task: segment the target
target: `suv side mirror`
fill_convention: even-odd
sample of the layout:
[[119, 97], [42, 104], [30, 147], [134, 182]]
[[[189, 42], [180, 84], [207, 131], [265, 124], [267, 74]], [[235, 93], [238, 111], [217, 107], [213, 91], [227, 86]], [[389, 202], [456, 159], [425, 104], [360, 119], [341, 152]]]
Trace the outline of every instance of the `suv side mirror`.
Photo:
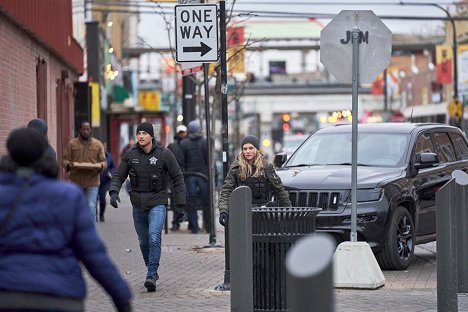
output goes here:
[[436, 166], [439, 164], [439, 159], [437, 154], [429, 152], [424, 152], [417, 155], [416, 156], [414, 167], [419, 170], [420, 169], [428, 168]]
[[286, 162], [287, 158], [287, 154], [285, 153], [279, 153], [275, 155], [273, 163], [275, 167], [279, 168], [280, 167]]

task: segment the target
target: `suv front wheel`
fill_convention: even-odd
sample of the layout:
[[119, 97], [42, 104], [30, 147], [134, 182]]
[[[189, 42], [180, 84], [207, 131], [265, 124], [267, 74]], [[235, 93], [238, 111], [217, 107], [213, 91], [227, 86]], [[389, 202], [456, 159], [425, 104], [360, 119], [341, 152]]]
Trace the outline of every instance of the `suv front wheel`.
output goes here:
[[407, 268], [411, 262], [414, 254], [414, 224], [411, 216], [407, 209], [399, 205], [394, 211], [388, 229], [385, 246], [382, 251], [377, 254], [376, 257], [381, 269], [392, 270], [403, 270]]

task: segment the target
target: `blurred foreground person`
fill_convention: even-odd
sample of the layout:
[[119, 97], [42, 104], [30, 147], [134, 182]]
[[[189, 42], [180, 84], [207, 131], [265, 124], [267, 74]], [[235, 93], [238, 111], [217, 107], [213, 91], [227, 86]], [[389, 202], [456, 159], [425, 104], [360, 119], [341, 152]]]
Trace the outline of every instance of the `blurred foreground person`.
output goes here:
[[57, 180], [58, 172], [58, 164], [47, 152], [47, 142], [41, 134], [31, 129], [22, 128], [13, 131], [9, 136], [6, 143], [8, 154], [0, 159], [0, 311], [84, 311], [84, 299], [86, 295], [86, 287], [80, 263], [86, 268], [90, 274], [110, 295], [118, 311], [131, 311], [130, 301], [132, 296], [130, 289], [107, 254], [104, 244], [97, 233], [93, 222], [89, 217], [89, 210], [87, 200], [81, 188], [74, 184]]
[[112, 179], [109, 194], [111, 198], [109, 203], [117, 209], [120, 201], [118, 194], [122, 185], [129, 175], [131, 183], [130, 199], [133, 207], [134, 226], [138, 236], [140, 249], [147, 269], [147, 275], [143, 286], [150, 292], [156, 291], [156, 282], [159, 278], [158, 271], [161, 254], [162, 231], [165, 221], [168, 202], [168, 176], [172, 182], [174, 189], [175, 204], [183, 210], [186, 201], [185, 194], [185, 186], [182, 172], [172, 152], [168, 149], [156, 143], [154, 139], [154, 132], [153, 125], [147, 121], [137, 126], [137, 144], [125, 153]]
[[56, 153], [55, 151], [48, 141], [47, 133], [48, 131], [48, 127], [47, 123], [43, 119], [38, 118], [34, 119], [33, 119], [28, 122], [27, 128], [32, 129], [37, 131], [45, 137], [48, 143], [48, 147], [46, 153], [47, 153], [56, 160], [57, 156], [56, 158]]
[[242, 140], [241, 147], [241, 151], [232, 164], [226, 176], [224, 184], [221, 189], [219, 204], [219, 223], [224, 226], [228, 220], [229, 204], [229, 198], [232, 191], [239, 186], [247, 186], [251, 189], [252, 199], [252, 206], [257, 207], [271, 204], [271, 195], [275, 195], [280, 207], [291, 207], [291, 203], [288, 195], [283, 186], [281, 179], [277, 174], [272, 164], [265, 160], [263, 155], [259, 148], [259, 140], [256, 136], [248, 135]]

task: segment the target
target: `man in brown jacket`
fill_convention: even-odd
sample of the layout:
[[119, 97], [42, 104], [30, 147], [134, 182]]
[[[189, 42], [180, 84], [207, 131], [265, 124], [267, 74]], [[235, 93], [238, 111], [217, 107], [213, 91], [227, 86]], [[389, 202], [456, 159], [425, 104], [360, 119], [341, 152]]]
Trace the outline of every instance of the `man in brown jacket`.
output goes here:
[[81, 186], [86, 194], [91, 213], [92, 220], [96, 222], [96, 205], [99, 185], [100, 183], [100, 172], [107, 167], [104, 146], [100, 141], [92, 137], [90, 123], [85, 121], [80, 124], [79, 132], [79, 136], [69, 141], [65, 149], [62, 159], [62, 165], [66, 171], [70, 173], [70, 180]]

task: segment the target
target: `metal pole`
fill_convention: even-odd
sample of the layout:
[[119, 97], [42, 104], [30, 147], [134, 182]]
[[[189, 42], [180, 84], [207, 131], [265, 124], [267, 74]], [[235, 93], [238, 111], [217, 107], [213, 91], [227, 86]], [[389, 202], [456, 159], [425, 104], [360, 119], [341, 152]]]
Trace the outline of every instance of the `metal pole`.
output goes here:
[[209, 242], [210, 246], [216, 245], [216, 235], [215, 218], [215, 214], [213, 202], [213, 173], [212, 166], [211, 139], [210, 120], [211, 120], [209, 108], [209, 95], [208, 74], [208, 70], [209, 64], [204, 63], [204, 82], [205, 104], [205, 116], [207, 137], [207, 141], [208, 161], [209, 167], [208, 165], [209, 199], [208, 201], [210, 209], [210, 229]]
[[385, 68], [383, 72], [383, 80], [384, 84], [383, 91], [384, 104], [383, 121], [386, 122], [388, 121], [388, 89], [387, 72], [387, 68]]
[[191, 75], [183, 76], [182, 81], [183, 94], [182, 96], [184, 123], [186, 126], [188, 123], [196, 118], [195, 107], [195, 91], [196, 86], [194, 82], [194, 74]]
[[252, 214], [251, 191], [249, 187], [243, 186], [237, 188], [230, 194], [229, 207], [236, 207], [229, 213], [229, 221], [234, 231], [230, 232], [232, 240], [231, 248], [232, 253], [230, 253], [233, 273], [231, 283], [231, 311], [236, 312], [244, 312], [253, 311], [253, 261], [252, 238]]
[[458, 293], [468, 293], [468, 250], [467, 246], [468, 242], [468, 213], [467, 209], [468, 201], [468, 186], [464, 185], [463, 186], [456, 183], [457, 196], [457, 211], [456, 215], [457, 223], [457, 259], [458, 281]]
[[228, 163], [229, 159], [228, 154], [229, 150], [228, 123], [228, 118], [227, 85], [227, 71], [226, 48], [226, 22], [225, 1], [220, 1], [220, 44], [221, 87], [221, 93], [222, 125], [222, 129], [223, 163], [223, 177], [226, 176], [229, 169], [229, 165]]
[[455, 188], [455, 182], [453, 178], [452, 180], [443, 186], [436, 194], [436, 221], [437, 243], [437, 312], [458, 312], [458, 299], [457, 292], [458, 288], [457, 273], [457, 264], [456, 239], [457, 231], [454, 222], [453, 208], [456, 199]]
[[[228, 136], [228, 121], [227, 98], [227, 71], [226, 48], [226, 23], [225, 0], [219, 1], [220, 47], [220, 65], [221, 87], [221, 98], [222, 138], [222, 146], [223, 150], [222, 154], [223, 162], [223, 179], [225, 178], [229, 169], [228, 160], [229, 162], [228, 151], [229, 147]], [[229, 239], [229, 221], [225, 227], [225, 268], [224, 281], [223, 285], [219, 285], [214, 289], [218, 290], [230, 290], [230, 272]]]
[[352, 60], [352, 155], [351, 186], [351, 227], [350, 242], [357, 242], [357, 152], [358, 144], [357, 146], [358, 130], [358, 100], [359, 66], [359, 44], [358, 40], [359, 30], [355, 25], [352, 30], [352, 45], [353, 49]]

